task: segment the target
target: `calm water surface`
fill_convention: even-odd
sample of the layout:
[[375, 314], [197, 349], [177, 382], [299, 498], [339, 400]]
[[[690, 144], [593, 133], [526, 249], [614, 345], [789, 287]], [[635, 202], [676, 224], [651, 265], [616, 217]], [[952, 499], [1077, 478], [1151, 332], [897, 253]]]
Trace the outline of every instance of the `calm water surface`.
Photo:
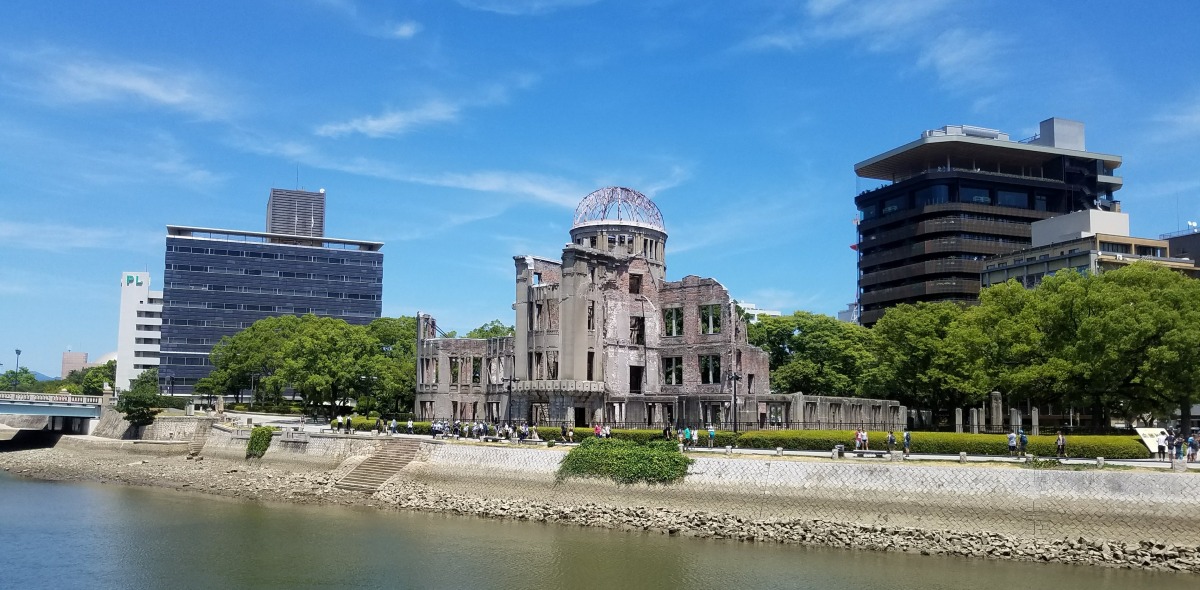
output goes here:
[[787, 588], [833, 590], [904, 590], [1049, 588], [1090, 590], [1196, 586], [1196, 577], [1103, 569], [821, 549], [690, 539], [542, 524], [363, 509], [254, 504], [170, 491], [91, 484], [36, 482], [0, 475], [0, 588], [327, 588], [542, 589], [551, 590], [612, 589]]

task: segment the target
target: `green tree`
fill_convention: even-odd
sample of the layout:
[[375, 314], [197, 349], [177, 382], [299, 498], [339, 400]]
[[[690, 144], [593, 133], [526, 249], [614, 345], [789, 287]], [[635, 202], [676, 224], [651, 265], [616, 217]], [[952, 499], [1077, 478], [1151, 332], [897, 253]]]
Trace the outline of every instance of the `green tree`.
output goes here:
[[106, 384], [111, 387], [116, 391], [117, 387], [115, 376], [116, 372], [116, 360], [110, 360], [107, 363], [86, 369], [81, 376], [81, 393], [85, 395], [101, 395]]
[[768, 354], [770, 361], [772, 390], [783, 393], [796, 392], [825, 395], [852, 396], [859, 394], [864, 371], [875, 362], [871, 346], [871, 332], [859, 326], [842, 322], [827, 316], [799, 311], [790, 316], [764, 317], [748, 327], [748, 337], [751, 343], [764, 349]]
[[946, 363], [941, 359], [945, 351], [945, 340], [951, 325], [963, 312], [963, 306], [953, 302], [921, 303], [915, 305], [903, 304], [889, 309], [872, 328], [876, 362], [866, 373], [866, 389], [873, 395], [895, 399], [910, 407], [944, 410], [975, 402], [976, 398], [968, 391], [963, 391], [947, 371]]
[[134, 391], [130, 391], [121, 393], [115, 406], [116, 410], [125, 415], [125, 419], [135, 426], [143, 426], [153, 423], [155, 416], [161, 411], [155, 407], [157, 400], [157, 394], [153, 391]]
[[9, 370], [0, 375], [0, 391], [34, 392], [38, 390], [38, 383], [36, 378], [32, 371], [26, 367], [20, 367], [19, 369]]
[[131, 381], [130, 385], [129, 392], [146, 393], [157, 395], [159, 392], [159, 381], [157, 368], [144, 369], [136, 378]]
[[243, 391], [251, 389], [258, 403], [276, 403], [281, 399], [284, 383], [277, 379], [271, 379], [283, 364], [287, 342], [299, 332], [300, 326], [312, 316], [299, 317], [287, 315], [265, 318], [232, 336], [223, 337], [210, 353], [210, 361], [214, 366], [214, 370], [197, 384], [198, 388], [207, 393], [227, 395], [234, 395], [240, 404]]
[[468, 332], [465, 338], [482, 339], [511, 336], [515, 335], [515, 327], [503, 324], [499, 319], [495, 319], [480, 326]]
[[1027, 289], [1014, 280], [984, 289], [980, 295], [980, 304], [966, 309], [948, 327], [943, 347], [936, 363], [950, 386], [963, 392], [973, 401], [983, 400], [990, 391], [1002, 391], [1014, 404], [1018, 400], [1028, 399], [1035, 403], [1058, 400], [1047, 395], [1054, 381], [1054, 374], [1046, 374], [1047, 351], [1042, 333], [1038, 326], [1037, 291]]
[[416, 356], [416, 318], [411, 316], [404, 316], [397, 318], [378, 318], [368, 325], [368, 331], [378, 340], [380, 348], [387, 361], [383, 368], [385, 375], [381, 382], [384, 387], [377, 392], [378, 406], [384, 410], [412, 408], [415, 396]]
[[278, 370], [263, 380], [269, 388], [290, 386], [302, 396], [310, 411], [333, 417], [339, 404], [343, 405], [361, 396], [374, 396], [383, 391], [395, 391], [396, 384], [391, 381], [395, 373], [390, 368], [391, 360], [384, 356], [381, 344], [365, 326], [351, 325], [339, 319], [310, 316], [303, 317], [297, 330], [285, 343], [282, 349], [282, 361]]

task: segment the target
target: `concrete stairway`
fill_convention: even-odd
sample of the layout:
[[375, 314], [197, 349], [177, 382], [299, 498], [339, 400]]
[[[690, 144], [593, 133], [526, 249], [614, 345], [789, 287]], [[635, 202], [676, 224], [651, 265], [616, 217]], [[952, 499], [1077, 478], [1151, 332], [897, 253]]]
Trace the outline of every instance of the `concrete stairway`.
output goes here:
[[394, 438], [385, 442], [383, 446], [335, 484], [337, 488], [370, 492], [377, 491], [380, 486], [412, 461], [420, 446], [420, 440], [411, 438]]
[[203, 448], [210, 432], [214, 420], [202, 420], [197, 420], [197, 426], [188, 444], [188, 455], [194, 457], [199, 455]]

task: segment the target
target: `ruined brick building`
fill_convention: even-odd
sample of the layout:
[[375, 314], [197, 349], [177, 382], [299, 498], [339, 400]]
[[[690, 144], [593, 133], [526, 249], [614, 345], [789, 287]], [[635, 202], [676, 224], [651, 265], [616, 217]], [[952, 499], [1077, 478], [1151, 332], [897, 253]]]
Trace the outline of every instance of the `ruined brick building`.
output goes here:
[[769, 395], [768, 355], [747, 342], [746, 325], [725, 288], [714, 279], [688, 276], [679, 281], [666, 281], [666, 232], [659, 208], [639, 191], [611, 186], [591, 193], [577, 207], [570, 236], [559, 260], [530, 256], [515, 256], [515, 337], [485, 339], [443, 338], [433, 317], [418, 315], [418, 364], [415, 409], [421, 419], [448, 418], [586, 426], [596, 423], [631, 426], [730, 424], [735, 389], [737, 420], [743, 424], [766, 419], [759, 397]]

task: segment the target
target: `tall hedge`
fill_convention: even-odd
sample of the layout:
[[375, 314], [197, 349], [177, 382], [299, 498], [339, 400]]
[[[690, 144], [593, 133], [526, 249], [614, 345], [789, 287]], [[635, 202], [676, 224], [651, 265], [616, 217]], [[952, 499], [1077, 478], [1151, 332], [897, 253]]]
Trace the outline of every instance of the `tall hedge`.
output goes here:
[[267, 426], [260, 426], [252, 429], [250, 437], [247, 444], [246, 455], [246, 459], [255, 458], [261, 458], [269, 448], [275, 429]]
[[[770, 449], [781, 447], [790, 450], [827, 451], [840, 443], [853, 450], [854, 430], [765, 430], [742, 433], [737, 440], [737, 447]], [[976, 455], [1008, 455], [1007, 435], [958, 433], [912, 432], [912, 452], [917, 453], [956, 455], [961, 452]], [[1132, 459], [1149, 458], [1149, 452], [1136, 436], [1119, 435], [1115, 436], [1079, 435], [1067, 437], [1067, 457], [1103, 457], [1111, 459]], [[1029, 436], [1028, 454], [1053, 457], [1056, 453], [1056, 435]], [[886, 449], [886, 432], [868, 432], [869, 444], [874, 449]], [[902, 432], [896, 431], [896, 449], [902, 448]]]
[[667, 484], [681, 480], [687, 473], [688, 466], [694, 461], [678, 451], [676, 443], [664, 441], [642, 443], [614, 438], [600, 439], [593, 436], [584, 440], [581, 444], [570, 451], [561, 464], [557, 477], [561, 480], [569, 477], [604, 478], [624, 484], [640, 483]]

